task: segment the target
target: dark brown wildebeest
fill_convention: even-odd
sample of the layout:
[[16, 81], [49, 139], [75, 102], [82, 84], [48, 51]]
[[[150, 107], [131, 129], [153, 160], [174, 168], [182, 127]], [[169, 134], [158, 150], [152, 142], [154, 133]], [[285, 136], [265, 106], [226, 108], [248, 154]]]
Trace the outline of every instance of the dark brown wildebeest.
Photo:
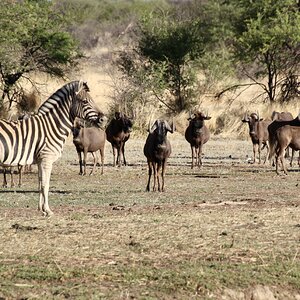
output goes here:
[[[116, 112], [114, 117], [109, 124], [106, 129], [107, 140], [111, 143], [113, 152], [113, 166], [116, 166], [116, 162], [120, 168], [121, 165], [121, 156], [123, 156], [123, 162], [125, 166], [127, 163], [125, 157], [125, 143], [129, 139], [133, 124], [131, 120], [124, 114], [120, 112]], [[116, 157], [116, 150], [117, 152], [117, 160]]]
[[[281, 112], [273, 111], [272, 115], [271, 116], [272, 121], [289, 121], [294, 119], [293, 115], [289, 112]], [[293, 160], [294, 154], [295, 151], [292, 148], [292, 153], [290, 161], [290, 166], [292, 167]], [[285, 157], [288, 158], [289, 156], [289, 146], [286, 151], [286, 153]]]
[[197, 112], [193, 114], [192, 114], [188, 120], [189, 120], [189, 124], [187, 128], [186, 127], [185, 136], [186, 140], [190, 143], [192, 154], [192, 163], [191, 168], [195, 167], [194, 166], [194, 158], [196, 161], [195, 165], [201, 168], [202, 164], [202, 148], [205, 143], [209, 140], [210, 136], [209, 130], [208, 129], [204, 123], [205, 119], [206, 120], [212, 119], [208, 115], [201, 112]]
[[[100, 128], [96, 127], [84, 127], [80, 122], [76, 122], [72, 129], [73, 135], [73, 142], [76, 148], [79, 160], [80, 170], [79, 175], [86, 175], [86, 165], [87, 153], [91, 153], [94, 159], [94, 163], [93, 168], [90, 174], [91, 175], [94, 173], [97, 161], [96, 153], [99, 149], [101, 160], [101, 174], [103, 174], [104, 158], [104, 152], [106, 137], [105, 131]], [[83, 171], [82, 165], [85, 169]], [[82, 158], [82, 152], [83, 154], [83, 161]]]
[[270, 149], [269, 160], [276, 156], [276, 173], [279, 174], [279, 160], [281, 164], [284, 172], [287, 175], [287, 170], [284, 161], [284, 155], [286, 150], [289, 145], [293, 151], [300, 150], [300, 113], [295, 119], [288, 121], [275, 121], [270, 124], [268, 128], [269, 134]]
[[[15, 167], [3, 167], [3, 182], [2, 186], [6, 188], [7, 186], [8, 188], [7, 174], [9, 174], [10, 175], [11, 187], [13, 187], [15, 186], [14, 175], [14, 171]], [[22, 185], [22, 172], [23, 166], [20, 165], [17, 167], [19, 176], [18, 186], [21, 187]]]
[[[167, 132], [173, 133], [175, 129], [173, 121], [172, 128], [166, 120], [156, 120], [152, 126], [149, 125], [149, 133], [144, 146], [144, 155], [146, 156], [148, 165], [148, 181], [146, 191], [150, 191], [150, 183], [152, 172], [154, 177], [153, 191], [156, 191], [156, 181], [157, 183], [158, 191], [164, 191], [164, 178], [166, 169], [167, 161], [171, 153], [171, 145], [167, 137]], [[160, 168], [161, 170], [161, 182], [160, 184], [159, 176]]]
[[269, 149], [269, 137], [268, 128], [269, 124], [273, 121], [265, 120], [263, 120], [263, 119], [259, 117], [258, 113], [252, 113], [249, 115], [246, 113], [243, 118], [241, 122], [248, 123], [249, 127], [249, 135], [250, 135], [253, 146], [253, 163], [257, 162], [256, 161], [256, 155], [258, 151], [258, 153], [259, 165], [261, 162], [261, 150], [262, 150], [266, 147], [267, 149], [267, 153], [264, 162], [265, 163], [268, 157]]
[[272, 121], [278, 120], [279, 121], [287, 121], [295, 119], [293, 117], [293, 115], [289, 112], [281, 112], [273, 111], [271, 117]]

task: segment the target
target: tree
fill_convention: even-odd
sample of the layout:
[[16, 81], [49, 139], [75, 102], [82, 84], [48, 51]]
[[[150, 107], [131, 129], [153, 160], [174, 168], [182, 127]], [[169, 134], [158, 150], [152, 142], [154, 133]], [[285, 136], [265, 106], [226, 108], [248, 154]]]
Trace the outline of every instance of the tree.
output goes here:
[[13, 88], [19, 80], [36, 71], [45, 73], [53, 76], [64, 77], [69, 69], [75, 66], [82, 55], [78, 47], [76, 42], [66, 30], [69, 20], [65, 15], [59, 13], [55, 9], [54, 2], [45, 0], [26, 0], [22, 1], [2, 0], [0, 3], [1, 16], [0, 21], [0, 81], [2, 92], [0, 99], [0, 107], [3, 107], [3, 102], [6, 97], [9, 99], [11, 105]]
[[[247, 0], [236, 0], [235, 3], [238, 10], [241, 11], [239, 22], [235, 23], [236, 35], [234, 46], [234, 53], [237, 60], [240, 64], [242, 73], [246, 75], [251, 80], [253, 84], [260, 86], [270, 103], [278, 101], [287, 101], [294, 97], [300, 95], [299, 84], [300, 46], [300, 18], [298, 1], [292, 0], [267, 0], [251, 1], [251, 6]], [[265, 83], [264, 79], [267, 79]]]
[[162, 103], [171, 111], [176, 112], [180, 112], [190, 106], [196, 98], [197, 89], [195, 87], [197, 80], [194, 65], [195, 61], [203, 54], [204, 47], [207, 36], [201, 32], [198, 20], [178, 20], [167, 14], [162, 13], [158, 17], [153, 14], [146, 16], [140, 21], [137, 33], [137, 43], [132, 52], [127, 51], [122, 53], [118, 62], [121, 71], [126, 74], [129, 80], [140, 83], [143, 77], [143, 86], [147, 91], [151, 91], [161, 103]]

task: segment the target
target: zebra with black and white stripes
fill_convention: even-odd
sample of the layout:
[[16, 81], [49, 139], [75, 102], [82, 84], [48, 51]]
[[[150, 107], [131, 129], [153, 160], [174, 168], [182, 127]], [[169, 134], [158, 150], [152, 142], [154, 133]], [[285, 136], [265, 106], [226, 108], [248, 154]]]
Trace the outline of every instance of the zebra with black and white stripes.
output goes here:
[[38, 113], [30, 118], [14, 122], [9, 122], [4, 120], [0, 120], [0, 163], [4, 166], [23, 166], [27, 164], [37, 163], [38, 167], [39, 195], [39, 203], [38, 208], [46, 216], [53, 214], [49, 207], [48, 197], [50, 178], [53, 164], [61, 155], [64, 143], [70, 132], [76, 117], [88, 120], [96, 126], [102, 126], [106, 122], [106, 118], [103, 113], [99, 111], [94, 102], [89, 94], [89, 89], [86, 83], [81, 81], [74, 81], [67, 84], [57, 91], [40, 106]]

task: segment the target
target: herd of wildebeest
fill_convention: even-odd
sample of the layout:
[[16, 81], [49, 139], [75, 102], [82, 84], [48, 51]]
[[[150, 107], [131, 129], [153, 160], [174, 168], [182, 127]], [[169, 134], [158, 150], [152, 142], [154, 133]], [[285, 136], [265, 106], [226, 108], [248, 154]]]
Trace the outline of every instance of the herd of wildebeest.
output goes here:
[[[291, 147], [291, 152], [290, 164], [292, 167], [294, 152], [300, 149], [300, 121], [299, 116], [293, 118], [292, 114], [288, 112], [278, 112], [274, 111], [269, 119], [260, 118], [259, 113], [244, 114], [241, 122], [248, 123], [249, 129], [249, 133], [253, 147], [253, 163], [256, 163], [258, 154], [258, 163], [261, 164], [261, 151], [266, 147], [267, 153], [263, 162], [266, 163], [267, 159], [276, 167], [276, 173], [279, 174], [279, 164], [281, 164], [284, 174], [287, 174], [287, 169], [284, 162], [284, 155], [289, 156], [288, 151]], [[90, 173], [91, 176], [94, 172], [99, 159], [96, 153], [99, 151], [101, 162], [101, 174], [103, 174], [105, 141], [111, 142], [113, 153], [113, 167], [127, 164], [125, 156], [125, 144], [130, 137], [134, 121], [118, 110], [112, 119], [108, 124], [105, 130], [101, 128], [87, 126], [84, 121], [77, 119], [72, 130], [73, 136], [73, 141], [78, 155], [80, 171], [79, 175], [87, 175], [86, 164], [88, 152], [92, 154], [94, 161], [93, 167]], [[144, 147], [144, 154], [147, 160], [148, 166], [148, 179], [146, 190], [150, 192], [150, 184], [152, 174], [153, 176], [153, 191], [164, 191], [164, 180], [167, 162], [171, 152], [171, 145], [167, 137], [168, 132], [173, 133], [175, 130], [175, 125], [173, 121], [171, 125], [165, 120], [157, 119], [153, 124], [149, 122], [148, 135]], [[212, 119], [208, 115], [200, 111], [195, 111], [188, 119], [189, 123], [185, 131], [185, 139], [190, 145], [192, 153], [192, 157], [191, 168], [202, 166], [202, 151], [203, 145], [210, 139], [210, 133], [208, 128], [205, 124], [205, 120]], [[22, 179], [22, 169], [19, 167], [19, 186], [21, 185]], [[7, 187], [6, 173], [4, 170], [4, 177], [3, 186]], [[12, 186], [14, 182], [11, 170], [10, 170]], [[298, 162], [300, 166], [300, 155]]]
[[[261, 149], [266, 148], [267, 152], [264, 164], [268, 158], [273, 165], [276, 165], [276, 171], [279, 175], [279, 164], [281, 164], [285, 175], [287, 171], [284, 161], [284, 156], [289, 147], [292, 151], [290, 165], [293, 161], [294, 152], [300, 149], [300, 121], [298, 116], [294, 119], [291, 113], [287, 112], [278, 112], [274, 111], [271, 116], [270, 120], [260, 118], [258, 113], [244, 114], [241, 122], [248, 123], [249, 129], [249, 133], [253, 146], [253, 163], [256, 163], [256, 158], [258, 153], [258, 163], [261, 164]], [[111, 143], [113, 150], [113, 166], [121, 166], [123, 159], [123, 164], [126, 165], [125, 153], [124, 151], [126, 142], [129, 138], [133, 123], [126, 115], [120, 112], [116, 112], [114, 117], [108, 125], [105, 131], [94, 127], [85, 128], [81, 123], [74, 126], [73, 135], [73, 139], [79, 158], [80, 174], [86, 174], [86, 163], [87, 153], [91, 152], [94, 157], [93, 173], [97, 162], [94, 152], [100, 150], [102, 167], [101, 171], [103, 174], [103, 160], [105, 140]], [[143, 149], [148, 165], [148, 179], [146, 190], [150, 192], [150, 182], [153, 174], [153, 191], [164, 191], [164, 182], [167, 160], [171, 153], [171, 145], [167, 137], [168, 132], [173, 133], [175, 130], [175, 125], [173, 121], [170, 125], [166, 120], [157, 119], [152, 125], [149, 121], [148, 135]], [[188, 119], [189, 123], [185, 131], [185, 139], [190, 144], [192, 155], [191, 168], [202, 166], [202, 151], [203, 145], [210, 139], [210, 132], [204, 121], [211, 119], [211, 117], [200, 111], [195, 111]], [[82, 161], [81, 153], [85, 156]], [[82, 169], [82, 162], [84, 166], [84, 172]]]

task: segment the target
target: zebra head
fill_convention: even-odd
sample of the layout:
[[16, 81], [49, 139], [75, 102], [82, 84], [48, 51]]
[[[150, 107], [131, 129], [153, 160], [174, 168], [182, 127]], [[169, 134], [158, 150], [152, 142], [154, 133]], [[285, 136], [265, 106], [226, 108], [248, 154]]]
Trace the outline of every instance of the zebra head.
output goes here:
[[75, 97], [72, 108], [71, 114], [75, 117], [81, 118], [88, 121], [93, 125], [99, 127], [104, 127], [106, 123], [107, 119], [103, 113], [98, 109], [95, 103], [91, 97], [89, 93], [89, 88], [86, 82], [79, 81], [78, 84], [78, 89], [76, 93], [75, 91]]

